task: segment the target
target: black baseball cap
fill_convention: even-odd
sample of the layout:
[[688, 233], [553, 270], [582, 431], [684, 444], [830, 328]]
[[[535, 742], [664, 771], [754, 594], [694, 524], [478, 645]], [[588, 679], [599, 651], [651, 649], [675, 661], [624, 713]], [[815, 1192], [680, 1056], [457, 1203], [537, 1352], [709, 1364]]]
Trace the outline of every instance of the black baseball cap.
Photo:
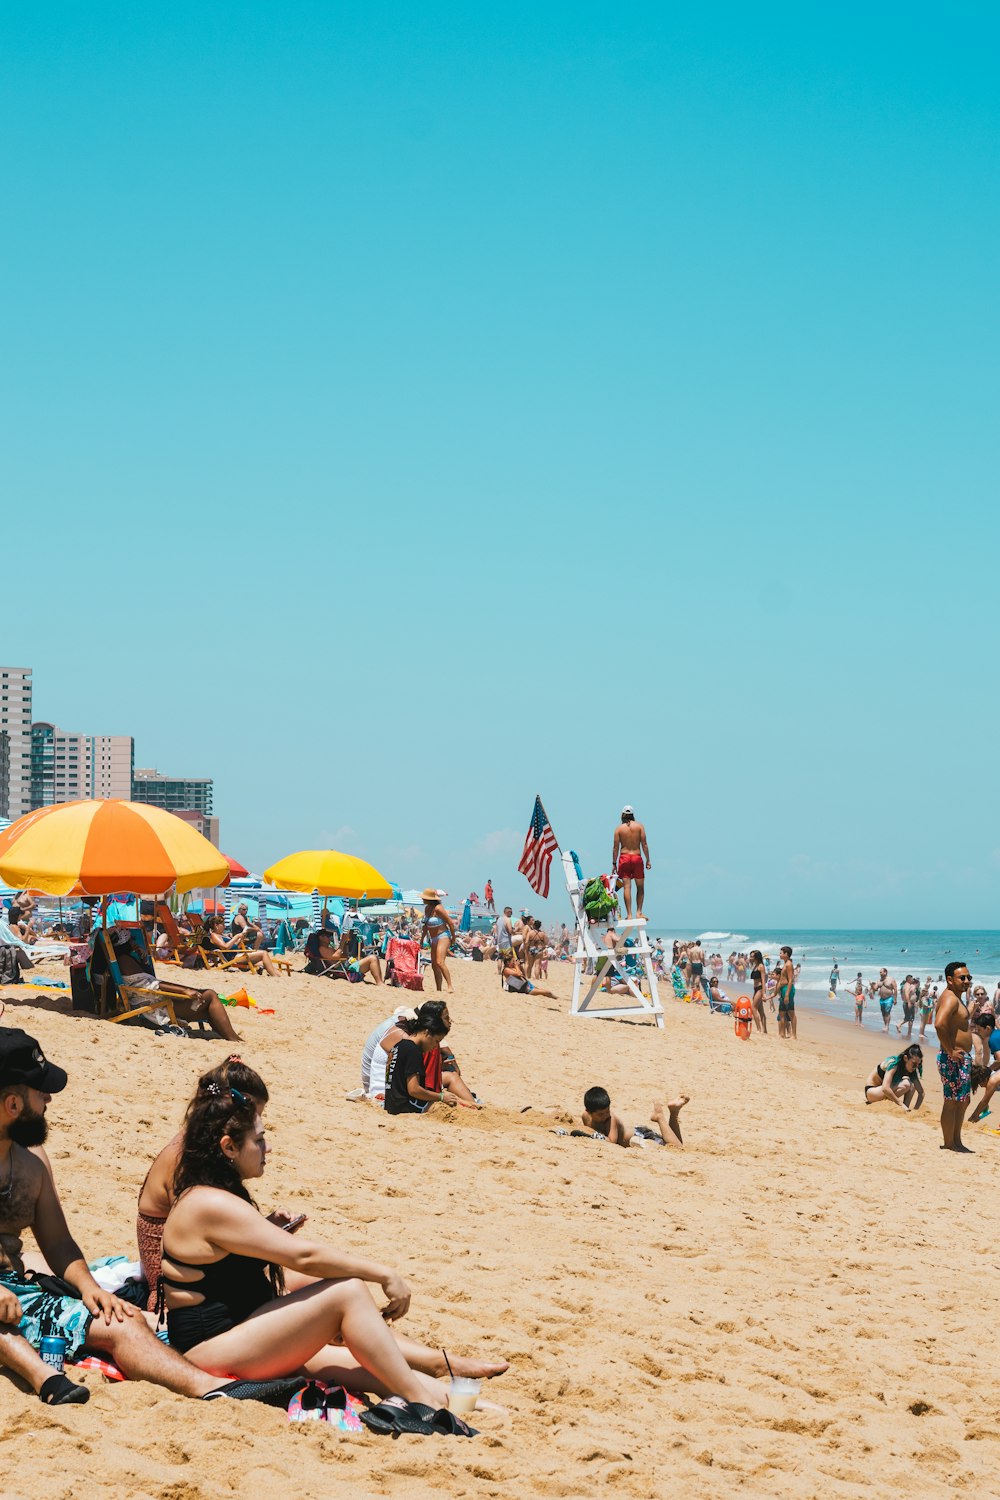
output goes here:
[[41, 1092], [53, 1094], [63, 1091], [67, 1085], [68, 1075], [64, 1070], [47, 1061], [37, 1041], [19, 1028], [0, 1028], [0, 1085], [16, 1083], [24, 1084]]

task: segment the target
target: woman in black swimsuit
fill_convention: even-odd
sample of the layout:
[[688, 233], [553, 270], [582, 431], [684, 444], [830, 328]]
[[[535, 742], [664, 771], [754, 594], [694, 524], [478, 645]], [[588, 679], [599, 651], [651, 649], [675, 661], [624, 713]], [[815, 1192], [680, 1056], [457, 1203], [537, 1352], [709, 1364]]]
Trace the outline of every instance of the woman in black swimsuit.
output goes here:
[[767, 976], [762, 954], [759, 950], [752, 950], [749, 956], [751, 968], [750, 975], [753, 986], [753, 993], [752, 1002], [754, 1023], [760, 1032], [767, 1034], [765, 1003], [765, 988]]
[[[377, 1431], [455, 1431], [442, 1384], [411, 1369], [387, 1325], [407, 1313], [411, 1289], [392, 1268], [345, 1254], [315, 1240], [290, 1235], [262, 1216], [244, 1183], [263, 1174], [268, 1150], [257, 1101], [237, 1090], [219, 1088], [196, 1097], [188, 1111], [174, 1183], [175, 1201], [163, 1230], [161, 1292], [171, 1345], [202, 1370], [263, 1379], [272, 1374], [298, 1374], [391, 1397], [362, 1417]], [[290, 1292], [284, 1292], [284, 1267], [318, 1279]], [[380, 1311], [364, 1283], [379, 1284], [388, 1300]], [[356, 1366], [346, 1371], [340, 1345], [347, 1347]]]

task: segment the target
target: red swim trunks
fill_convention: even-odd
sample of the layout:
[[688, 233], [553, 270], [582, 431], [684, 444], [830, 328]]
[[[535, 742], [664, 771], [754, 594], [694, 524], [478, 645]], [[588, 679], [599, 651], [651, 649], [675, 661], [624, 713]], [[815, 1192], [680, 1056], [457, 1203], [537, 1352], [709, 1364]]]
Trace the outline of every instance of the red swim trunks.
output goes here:
[[644, 879], [644, 867], [641, 854], [637, 852], [622, 851], [619, 856], [617, 874], [622, 878]]

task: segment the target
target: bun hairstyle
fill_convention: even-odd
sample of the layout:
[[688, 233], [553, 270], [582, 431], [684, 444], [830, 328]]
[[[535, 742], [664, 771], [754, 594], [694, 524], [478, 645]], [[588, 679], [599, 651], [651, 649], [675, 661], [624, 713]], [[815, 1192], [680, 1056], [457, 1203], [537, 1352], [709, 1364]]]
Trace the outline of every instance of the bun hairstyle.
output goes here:
[[251, 1097], [262, 1107], [269, 1102], [269, 1092], [263, 1080], [256, 1071], [243, 1062], [239, 1054], [232, 1054], [226, 1061], [203, 1074], [198, 1081], [196, 1096], [210, 1092], [213, 1084], [223, 1091], [236, 1090]]
[[[259, 1075], [235, 1055], [199, 1078], [198, 1089], [187, 1110], [182, 1131], [181, 1149], [172, 1184], [175, 1202], [189, 1187], [210, 1186], [227, 1191], [256, 1206], [236, 1167], [221, 1149], [221, 1141], [227, 1135], [238, 1148], [253, 1133], [261, 1109], [268, 1099], [268, 1091]], [[282, 1267], [268, 1265], [268, 1275], [276, 1296], [284, 1290]]]
[[418, 1009], [413, 1019], [400, 1019], [399, 1024], [401, 1029], [411, 1036], [424, 1031], [433, 1037], [441, 1038], [448, 1034], [450, 1027], [443, 1019], [445, 1001], [429, 1001], [423, 1003]]

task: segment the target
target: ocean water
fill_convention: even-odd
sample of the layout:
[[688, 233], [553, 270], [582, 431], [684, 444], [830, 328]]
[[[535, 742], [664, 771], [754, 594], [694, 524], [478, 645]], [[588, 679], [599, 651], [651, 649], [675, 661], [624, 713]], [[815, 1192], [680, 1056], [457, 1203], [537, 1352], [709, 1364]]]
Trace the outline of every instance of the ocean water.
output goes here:
[[[758, 948], [773, 961], [784, 943], [793, 947], [793, 961], [801, 964], [802, 1003], [808, 1008], [833, 1016], [854, 1019], [853, 997], [844, 992], [860, 970], [866, 985], [884, 966], [899, 985], [909, 972], [943, 986], [944, 965], [958, 959], [967, 962], [975, 983], [984, 985], [991, 1000], [1000, 976], [1000, 930], [781, 930], [772, 928], [728, 932], [719, 930], [670, 934], [670, 939], [699, 937], [706, 952], [720, 952], [724, 960], [730, 952]], [[835, 1002], [829, 1000], [828, 978], [834, 961], [840, 965], [840, 985]], [[882, 1029], [878, 1008], [866, 999], [865, 1024]], [[902, 1008], [898, 1001], [892, 1015], [893, 1023], [901, 1019]], [[727, 984], [723, 970], [722, 989], [733, 992], [736, 986]]]

